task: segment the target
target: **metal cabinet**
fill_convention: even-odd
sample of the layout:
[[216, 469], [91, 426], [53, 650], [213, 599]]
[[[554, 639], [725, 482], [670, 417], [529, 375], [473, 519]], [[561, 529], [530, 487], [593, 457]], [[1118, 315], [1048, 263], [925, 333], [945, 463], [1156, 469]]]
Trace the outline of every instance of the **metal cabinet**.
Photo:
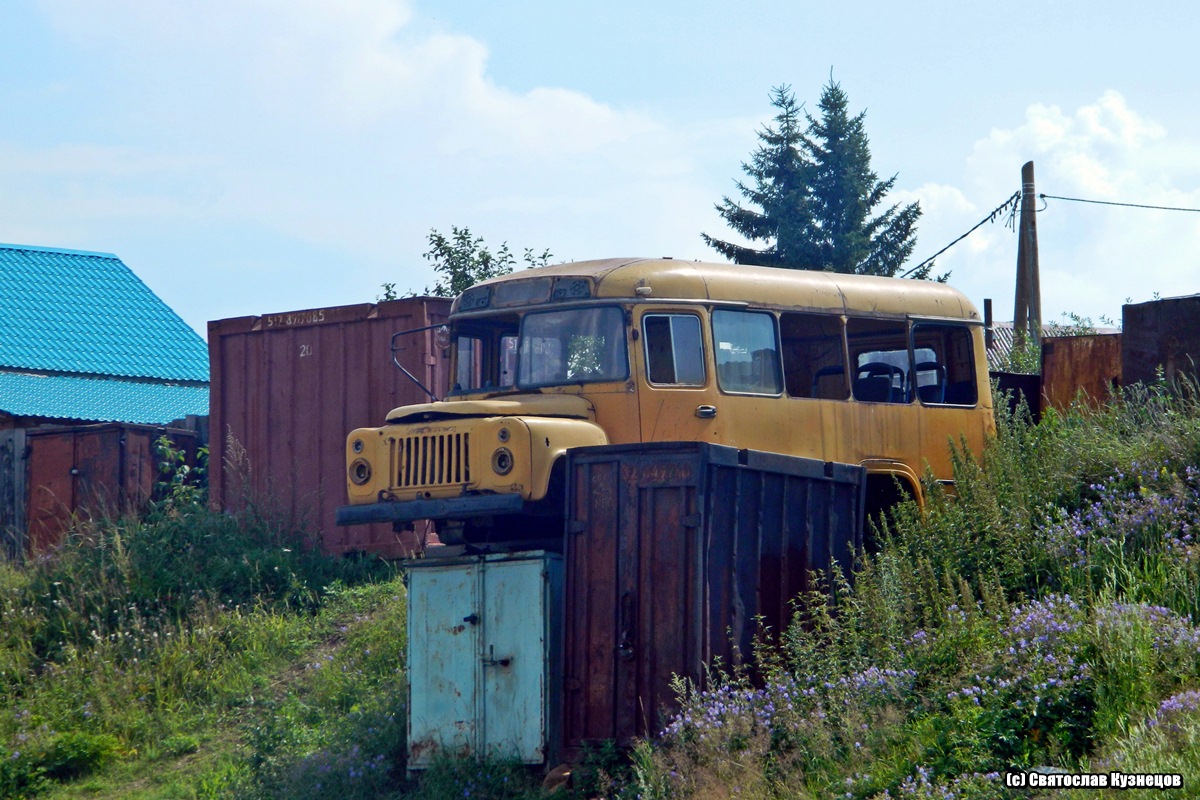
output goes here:
[[440, 755], [509, 758], [532, 764], [544, 763], [553, 752], [561, 684], [557, 667], [561, 625], [561, 556], [551, 553], [534, 551], [453, 558], [428, 558], [409, 562], [409, 657], [408, 768], [425, 769]]
[[676, 701], [671, 684], [677, 675], [703, 686], [706, 666], [716, 661], [733, 666], [752, 653], [756, 634], [779, 635], [791, 622], [795, 598], [820, 587], [809, 580], [813, 571], [847, 570], [862, 545], [865, 474], [864, 468], [689, 441], [578, 448], [568, 454], [568, 508], [564, 576], [564, 670], [563, 761], [581, 756], [587, 747], [609, 739], [628, 747], [636, 738], [655, 735]]

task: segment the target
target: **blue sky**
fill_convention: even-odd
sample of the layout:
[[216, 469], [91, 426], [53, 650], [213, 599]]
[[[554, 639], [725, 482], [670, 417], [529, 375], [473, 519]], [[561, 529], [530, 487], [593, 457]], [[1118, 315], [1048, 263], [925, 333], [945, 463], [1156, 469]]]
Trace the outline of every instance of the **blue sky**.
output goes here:
[[[159, 0], [7, 0], [0, 34], [0, 242], [115, 252], [202, 334], [211, 319], [372, 301], [385, 281], [416, 290], [434, 282], [423, 257], [428, 230], [467, 225], [491, 245], [550, 250], [560, 261], [635, 254], [718, 260], [699, 234], [729, 235], [712, 206], [733, 189], [770, 109], [770, 87], [786, 83], [812, 109], [831, 73], [865, 117], [877, 173], [898, 176], [892, 201], [922, 203], [917, 261], [963, 233], [1019, 188], [1020, 165], [1033, 159], [1040, 193], [1111, 201], [1200, 208], [1200, 126], [1194, 8], [1186, 3], [1091, 2], [980, 4], [917, 2], [579, 3], [387, 0], [217, 0], [188, 4]], [[1122, 302], [1200, 292], [1200, 215], [1051, 202], [1039, 217], [1045, 319], [1067, 311], [1119, 319]], [[990, 296], [1001, 319], [1011, 316], [1016, 245], [1012, 231], [993, 223], [943, 255], [937, 265], [978, 304]]]

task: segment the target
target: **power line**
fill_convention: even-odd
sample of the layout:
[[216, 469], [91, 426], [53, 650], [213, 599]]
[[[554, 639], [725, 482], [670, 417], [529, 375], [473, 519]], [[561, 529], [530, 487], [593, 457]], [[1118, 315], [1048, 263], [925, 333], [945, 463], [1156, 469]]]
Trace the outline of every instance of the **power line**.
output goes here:
[[[907, 277], [923, 268], [986, 223], [994, 221], [999, 216], [1008, 210], [1010, 226], [1015, 217], [1021, 193], [1016, 192], [977, 224], [944, 247], [932, 256], [901, 275], [900, 277]], [[1075, 202], [1134, 208], [1200, 213], [1200, 208], [1173, 207], [1097, 200], [1049, 195], [1044, 193], [1037, 196], [1044, 202], [1050, 199]]]
[[1007, 210], [1010, 216], [1010, 222], [1014, 217], [1018, 202], [1021, 196], [1021, 192], [1017, 191], [1010, 197], [973, 227], [944, 247], [935, 254], [900, 276], [907, 277], [934, 261], [939, 256], [964, 239], [983, 225], [994, 221]]
[[1172, 207], [1107, 201], [1055, 196], [1044, 194], [1039, 194], [1038, 197], [1044, 201], [1050, 199], [1085, 203], [1124, 207], [1160, 210], [1190, 212], [1200, 213], [1200, 208], [1194, 208]]

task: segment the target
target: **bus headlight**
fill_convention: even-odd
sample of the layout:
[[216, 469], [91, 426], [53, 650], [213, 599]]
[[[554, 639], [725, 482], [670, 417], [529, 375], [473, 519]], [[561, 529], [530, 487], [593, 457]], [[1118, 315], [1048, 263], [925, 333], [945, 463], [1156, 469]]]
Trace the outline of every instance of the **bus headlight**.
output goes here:
[[491, 459], [493, 471], [500, 475], [505, 475], [512, 471], [514, 464], [514, 459], [511, 451], [506, 448], [502, 447], [494, 451]]
[[350, 464], [348, 472], [350, 480], [356, 485], [360, 486], [365, 484], [371, 479], [372, 471], [370, 464], [366, 459], [359, 458], [355, 460]]

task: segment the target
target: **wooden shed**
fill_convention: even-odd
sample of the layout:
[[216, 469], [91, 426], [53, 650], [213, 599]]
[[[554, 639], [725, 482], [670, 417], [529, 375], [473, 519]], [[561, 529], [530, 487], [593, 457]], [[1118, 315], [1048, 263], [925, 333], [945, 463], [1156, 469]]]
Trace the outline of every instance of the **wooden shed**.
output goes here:
[[161, 429], [191, 427], [177, 434], [191, 448], [203, 438], [208, 407], [208, 361], [204, 340], [144, 284], [132, 270], [113, 254], [19, 245], [0, 245], [0, 537], [9, 556], [21, 558], [30, 544], [48, 550], [59, 541], [74, 515], [126, 510], [147, 498], [156, 470], [150, 447]]
[[4, 532], [4, 547], [13, 558], [25, 553], [42, 553], [53, 549], [77, 520], [140, 512], [153, 497], [161, 477], [155, 443], [162, 435], [194, 461], [201, 435], [196, 430], [116, 423], [89, 425], [52, 426], [24, 429], [0, 430], [0, 531]]

